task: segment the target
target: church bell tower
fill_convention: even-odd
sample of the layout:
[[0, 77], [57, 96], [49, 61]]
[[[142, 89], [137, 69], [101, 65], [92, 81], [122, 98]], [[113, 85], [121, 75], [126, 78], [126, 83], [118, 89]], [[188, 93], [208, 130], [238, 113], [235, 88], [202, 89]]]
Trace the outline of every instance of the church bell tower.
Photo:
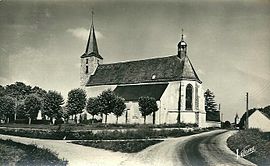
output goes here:
[[86, 85], [89, 79], [95, 72], [95, 71], [100, 63], [101, 65], [103, 61], [103, 59], [99, 53], [98, 48], [93, 21], [93, 16], [94, 14], [92, 10], [92, 20], [90, 28], [89, 36], [88, 41], [86, 47], [85, 53], [80, 57], [81, 59], [80, 79], [80, 86], [83, 87]]
[[183, 28], [182, 31], [181, 40], [178, 44], [178, 57], [181, 59], [185, 57], [187, 53], [187, 44], [184, 40], [183, 33]]

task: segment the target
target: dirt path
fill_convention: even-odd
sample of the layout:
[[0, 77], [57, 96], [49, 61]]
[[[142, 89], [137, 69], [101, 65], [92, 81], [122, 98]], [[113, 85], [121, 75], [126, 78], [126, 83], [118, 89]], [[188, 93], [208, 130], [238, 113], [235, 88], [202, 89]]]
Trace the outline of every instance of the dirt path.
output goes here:
[[74, 166], [85, 166], [89, 165], [94, 166], [116, 166], [120, 165], [120, 162], [124, 161], [129, 155], [124, 153], [107, 151], [105, 150], [88, 147], [74, 144], [70, 143], [67, 142], [69, 141], [57, 140], [52, 140], [36, 139], [21, 137], [2, 135], [0, 133], [0, 138], [3, 139], [10, 139], [16, 142], [18, 142], [26, 144], [35, 144], [39, 146], [40, 147], [44, 147], [49, 149], [58, 154], [60, 158], [63, 158], [68, 160], [69, 161], [69, 165]]

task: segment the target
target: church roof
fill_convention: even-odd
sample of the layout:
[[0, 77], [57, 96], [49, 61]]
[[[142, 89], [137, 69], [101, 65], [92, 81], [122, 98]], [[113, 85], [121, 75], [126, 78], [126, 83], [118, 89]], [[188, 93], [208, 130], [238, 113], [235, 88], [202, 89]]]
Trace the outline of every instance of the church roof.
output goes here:
[[196, 81], [201, 82], [194, 69], [188, 57], [186, 56], [181, 59], [177, 55], [165, 57], [149, 59], [134, 61], [115, 63], [109, 64], [102, 64], [98, 66], [94, 74], [90, 77], [86, 86], [105, 85], [133, 84], [140, 83], [163, 82], [183, 80], [192, 80]]
[[143, 96], [146, 96], [156, 98], [154, 99], [159, 100], [164, 92], [168, 85], [168, 83], [164, 83], [162, 84], [153, 84], [135, 85], [121, 86], [117, 86], [114, 91], [115, 94], [125, 99], [125, 101], [138, 101], [139, 98]]

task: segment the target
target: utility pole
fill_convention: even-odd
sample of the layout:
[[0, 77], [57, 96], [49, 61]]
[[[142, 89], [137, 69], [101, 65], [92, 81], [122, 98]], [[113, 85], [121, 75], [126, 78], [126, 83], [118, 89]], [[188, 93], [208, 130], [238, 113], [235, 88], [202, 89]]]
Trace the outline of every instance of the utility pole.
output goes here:
[[223, 120], [223, 113], [221, 113], [221, 104], [218, 105], [218, 110], [220, 114], [220, 122], [224, 121]]
[[248, 121], [248, 91], [246, 94], [246, 124], [245, 122], [246, 126], [246, 128], [247, 130], [249, 126]]

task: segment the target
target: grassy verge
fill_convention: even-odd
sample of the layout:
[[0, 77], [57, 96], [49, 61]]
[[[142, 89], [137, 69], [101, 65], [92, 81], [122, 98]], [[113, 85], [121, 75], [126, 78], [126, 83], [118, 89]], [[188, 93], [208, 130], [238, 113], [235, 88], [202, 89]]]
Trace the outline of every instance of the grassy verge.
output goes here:
[[10, 140], [0, 140], [0, 165], [23, 165], [21, 166], [30, 165], [40, 166], [45, 165], [55, 165], [60, 166], [67, 165], [67, 161], [58, 158], [56, 154], [51, 152], [50, 150], [46, 149], [39, 148], [34, 145], [26, 145], [19, 143], [14, 142]]
[[264, 166], [266, 165], [270, 165], [270, 150], [269, 152], [270, 146], [270, 134], [268, 133], [264, 133], [260, 131], [257, 129], [250, 129], [248, 130], [243, 130], [230, 137], [227, 141], [228, 146], [232, 151], [236, 152], [236, 148], [237, 150], [238, 148], [240, 153], [244, 148], [248, 146], [250, 147], [254, 147], [255, 151], [255, 152], [244, 157], [246, 159], [258, 165]]
[[0, 128], [0, 134], [3, 134], [19, 136], [34, 138], [51, 139], [56, 139], [60, 140], [64, 138], [70, 140], [106, 140], [129, 139], [139, 139], [158, 138], [177, 137], [195, 134], [198, 133], [211, 130], [212, 129], [198, 129], [190, 130], [186, 131], [181, 129], [169, 129], [171, 130], [163, 129], [157, 130], [150, 128], [141, 128], [134, 130], [111, 130], [109, 131], [105, 130], [101, 130], [98, 132], [93, 132], [88, 130], [84, 131], [85, 130], [79, 131], [71, 131], [70, 129], [48, 130], [30, 130], [11, 128]]
[[130, 129], [147, 128], [178, 128], [193, 127], [197, 127], [197, 125], [195, 124], [187, 124], [183, 123], [177, 124], [162, 124], [158, 125], [148, 124], [107, 124], [107, 125], [103, 123], [87, 124], [65, 124], [59, 125], [39, 124], [30, 124], [32, 125], [24, 124], [9, 123], [7, 124], [0, 124], [0, 127], [18, 128], [35, 129], [54, 130], [58, 129], [59, 127], [63, 129], [80, 130], [90, 130], [109, 129]]
[[81, 145], [86, 146], [108, 150], [117, 151], [127, 153], [135, 153], [140, 151], [154, 144], [162, 142], [162, 140], [127, 140], [123, 141], [74, 141], [70, 143], [72, 143]]

